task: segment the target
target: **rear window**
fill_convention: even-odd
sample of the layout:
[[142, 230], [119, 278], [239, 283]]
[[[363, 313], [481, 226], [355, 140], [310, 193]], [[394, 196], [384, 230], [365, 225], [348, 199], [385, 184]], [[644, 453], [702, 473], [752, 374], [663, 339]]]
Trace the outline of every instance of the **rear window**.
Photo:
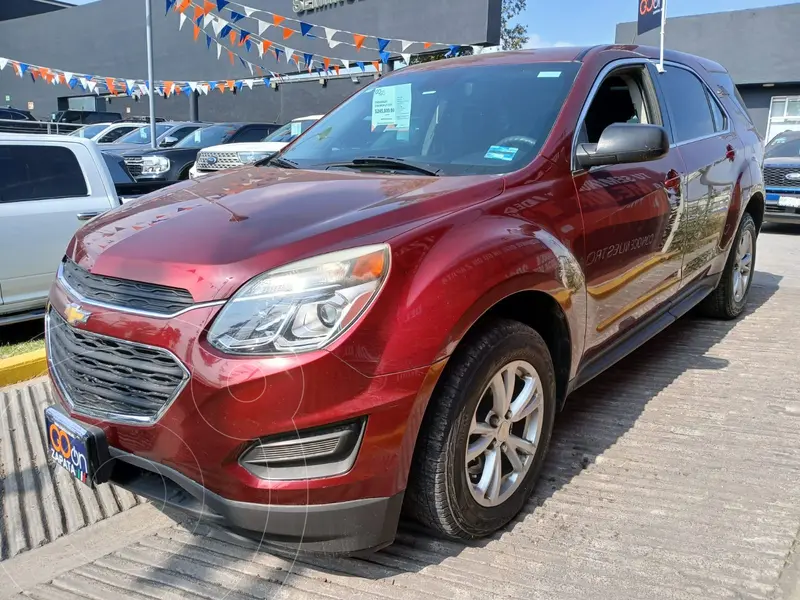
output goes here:
[[711, 82], [724, 89], [727, 94], [731, 97], [735, 106], [741, 114], [748, 122], [752, 124], [752, 119], [740, 93], [729, 74], [720, 72], [709, 72]]
[[88, 189], [82, 170], [74, 153], [67, 148], [55, 146], [13, 145], [0, 145], [0, 203], [5, 203], [49, 199], [79, 197], [88, 195]]

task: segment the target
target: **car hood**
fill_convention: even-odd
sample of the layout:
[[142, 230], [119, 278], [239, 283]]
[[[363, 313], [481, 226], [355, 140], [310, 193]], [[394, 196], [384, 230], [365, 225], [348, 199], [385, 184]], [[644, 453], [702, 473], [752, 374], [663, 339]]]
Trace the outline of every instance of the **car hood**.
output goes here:
[[197, 302], [227, 298], [243, 283], [259, 273], [304, 258], [349, 247], [384, 242], [399, 234], [459, 208], [493, 197], [504, 190], [502, 176], [430, 177], [371, 174], [346, 171], [313, 171], [244, 167], [173, 185], [111, 211], [90, 222], [76, 233], [66, 253], [91, 273], [188, 289]]
[[123, 154], [129, 151], [137, 151], [142, 152], [152, 149], [149, 144], [114, 143], [110, 144], [106, 144], [102, 145], [104, 150], [110, 151], [117, 154]]
[[202, 150], [205, 152], [278, 152], [287, 145], [287, 143], [277, 142], [251, 142], [247, 143], [240, 143], [226, 144], [209, 147]]
[[798, 168], [798, 172], [800, 172], [800, 157], [773, 157], [771, 158], [765, 158], [764, 163], [764, 167], [794, 167]]
[[199, 151], [199, 148], [159, 148], [153, 149], [149, 147], [145, 149], [130, 150], [123, 153], [123, 157], [142, 156], [162, 156], [176, 161], [194, 159]]

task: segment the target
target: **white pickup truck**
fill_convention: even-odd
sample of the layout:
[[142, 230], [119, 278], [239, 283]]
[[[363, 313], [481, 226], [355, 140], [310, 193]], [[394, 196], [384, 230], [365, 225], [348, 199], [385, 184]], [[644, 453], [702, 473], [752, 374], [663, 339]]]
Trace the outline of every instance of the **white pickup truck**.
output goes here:
[[69, 241], [77, 229], [92, 218], [121, 204], [105, 158], [93, 141], [79, 137], [31, 134], [0, 134], [0, 258], [0, 326], [42, 317], [50, 287]]
[[189, 171], [189, 176], [193, 179], [222, 170], [252, 164], [276, 154], [320, 119], [324, 115], [314, 115], [295, 119], [284, 125], [260, 142], [238, 143], [213, 146], [204, 149], [199, 152], [195, 163]]

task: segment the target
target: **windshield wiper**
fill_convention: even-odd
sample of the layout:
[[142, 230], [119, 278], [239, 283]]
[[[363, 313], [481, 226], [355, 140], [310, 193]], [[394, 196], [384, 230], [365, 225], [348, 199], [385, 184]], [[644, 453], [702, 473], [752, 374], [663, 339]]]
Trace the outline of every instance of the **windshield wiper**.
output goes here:
[[293, 169], [297, 169], [297, 163], [279, 156], [273, 156], [261, 160], [254, 163], [254, 166], [268, 166], [272, 165], [277, 166], [282, 168]]
[[402, 170], [413, 171], [424, 175], [433, 176], [438, 176], [440, 170], [429, 167], [408, 162], [403, 159], [388, 157], [365, 157], [361, 158], [354, 158], [351, 162], [333, 163], [325, 165], [326, 169], [335, 168], [354, 168], [387, 167], [396, 170]]

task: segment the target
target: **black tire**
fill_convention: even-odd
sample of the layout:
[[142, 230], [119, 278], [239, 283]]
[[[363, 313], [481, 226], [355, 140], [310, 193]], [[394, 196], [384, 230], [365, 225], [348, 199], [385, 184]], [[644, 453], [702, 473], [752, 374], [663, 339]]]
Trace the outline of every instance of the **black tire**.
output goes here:
[[[743, 217], [730, 251], [722, 277], [717, 287], [700, 305], [700, 311], [706, 316], [719, 319], [730, 320], [737, 318], [745, 309], [750, 289], [754, 278], [757, 252], [757, 231], [754, 220], [749, 213], [745, 213]], [[742, 238], [748, 232], [752, 237], [752, 255], [750, 267], [750, 276], [743, 297], [737, 302], [734, 292], [734, 283], [737, 249]]]
[[[449, 362], [431, 399], [420, 430], [406, 494], [405, 509], [410, 516], [422, 524], [447, 536], [458, 539], [472, 539], [489, 535], [504, 526], [518, 514], [531, 494], [539, 476], [551, 437], [556, 408], [554, 367], [546, 343], [536, 331], [516, 321], [499, 319], [487, 323], [465, 339]], [[491, 378], [504, 366], [515, 360], [525, 360], [536, 369], [542, 384], [542, 403], [543, 411], [541, 431], [530, 467], [516, 491], [501, 504], [491, 507], [482, 506], [473, 497], [468, 485], [465, 463], [470, 424], [479, 401]]]

